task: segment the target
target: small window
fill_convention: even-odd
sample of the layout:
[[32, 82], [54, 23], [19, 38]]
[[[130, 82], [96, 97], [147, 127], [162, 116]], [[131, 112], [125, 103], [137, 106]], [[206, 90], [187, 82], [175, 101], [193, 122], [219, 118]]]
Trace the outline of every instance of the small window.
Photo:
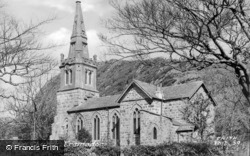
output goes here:
[[76, 133], [78, 133], [83, 127], [83, 121], [81, 117], [79, 117], [78, 119], [77, 117], [76, 126]]
[[73, 81], [73, 77], [72, 70], [69, 70], [69, 82], [71, 85]]
[[93, 72], [89, 71], [89, 84], [93, 83], [92, 82], [92, 73]]
[[112, 118], [112, 130], [111, 128], [113, 139], [115, 139], [119, 140], [120, 127], [119, 123], [120, 125], [119, 120], [119, 118], [116, 113], [115, 113], [113, 117]]
[[66, 70], [65, 73], [65, 78], [66, 80], [65, 81], [66, 85], [71, 84], [72, 84], [73, 80], [73, 76], [71, 68], [70, 70]]
[[94, 140], [100, 140], [100, 119], [96, 114], [96, 117], [94, 119], [94, 138], [93, 136]]
[[134, 134], [140, 134], [140, 113], [138, 109], [136, 108], [133, 114], [133, 125], [134, 129], [133, 127], [134, 130]]
[[68, 84], [69, 84], [69, 73], [66, 69], [65, 74], [65, 79], [66, 79], [65, 83]]
[[88, 71], [86, 69], [85, 74], [85, 84], [89, 83], [87, 82], [88, 80]]
[[153, 139], [157, 139], [157, 130], [155, 126], [153, 129]]

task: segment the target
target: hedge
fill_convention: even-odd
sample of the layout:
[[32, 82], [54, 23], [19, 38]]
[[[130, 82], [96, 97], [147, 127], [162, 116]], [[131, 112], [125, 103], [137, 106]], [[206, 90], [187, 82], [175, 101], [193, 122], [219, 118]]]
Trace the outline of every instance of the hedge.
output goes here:
[[137, 146], [132, 146], [125, 148], [121, 149], [120, 147], [114, 146], [109, 146], [105, 145], [96, 147], [89, 148], [85, 147], [66, 147], [65, 151], [67, 156], [74, 156], [78, 155], [83, 156], [87, 155], [108, 156], [118, 156], [122, 153], [126, 156], [223, 156], [222, 153], [218, 147], [216, 146], [204, 143], [163, 143], [165, 144], [161, 144], [154, 146], [147, 146], [143, 145]]

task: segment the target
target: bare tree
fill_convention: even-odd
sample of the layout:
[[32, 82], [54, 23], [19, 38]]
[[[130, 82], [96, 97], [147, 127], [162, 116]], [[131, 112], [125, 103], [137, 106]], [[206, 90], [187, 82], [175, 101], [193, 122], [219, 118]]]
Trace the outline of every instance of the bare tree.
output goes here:
[[[44, 140], [48, 139], [51, 132], [51, 124], [53, 123], [53, 119], [55, 114], [55, 108], [56, 106], [53, 100], [53, 95], [49, 95], [52, 84], [51, 80], [44, 78], [45, 75], [35, 78], [27, 83], [17, 86], [16, 91], [15, 98], [9, 102], [7, 106], [7, 110], [11, 112], [14, 117], [13, 121], [15, 124], [18, 131], [18, 135], [24, 139], [40, 139]], [[50, 87], [47, 86], [50, 85]]]
[[7, 140], [11, 138], [12, 136], [13, 138], [13, 127], [14, 127], [11, 121], [13, 120], [9, 117], [1, 117], [0, 120], [0, 139], [3, 140]]
[[[39, 28], [49, 23], [56, 18], [53, 17], [43, 20], [37, 23], [30, 22], [30, 24], [25, 24], [21, 22], [16, 20], [12, 17], [5, 14], [1, 14], [0, 17], [0, 78], [0, 83], [5, 83], [9, 84], [13, 86], [17, 86], [20, 84], [26, 83], [25, 81], [29, 77], [36, 77], [41, 75], [51, 70], [56, 65], [56, 61], [52, 59], [49, 55], [44, 52], [56, 46], [54, 45], [43, 45], [41, 41], [41, 32]], [[10, 97], [2, 92], [1, 91], [0, 97]]]
[[210, 136], [213, 135], [214, 135], [213, 124], [214, 123], [213, 118], [214, 120], [213, 113], [213, 109], [210, 107], [214, 107], [211, 105], [213, 105], [210, 99], [206, 98], [201, 94], [199, 94], [196, 98], [196, 100], [195, 101], [191, 101], [188, 105], [181, 110], [181, 111], [183, 115], [183, 119], [189, 123], [195, 126], [194, 128], [198, 135], [198, 137], [192, 139], [197, 139], [197, 141], [199, 141], [203, 142], [207, 141]]
[[196, 69], [202, 69], [214, 65], [227, 69], [234, 73], [238, 78], [238, 82], [242, 89], [242, 93], [249, 101], [247, 106], [250, 107], [250, 82], [249, 78], [250, 70], [249, 66], [250, 56], [250, 26], [249, 5], [243, 0], [158, 0], [124, 1], [112, 0], [111, 4], [116, 11], [112, 17], [106, 20], [105, 25], [111, 33], [111, 35], [99, 35], [103, 42], [110, 48], [111, 54], [121, 56], [122, 58], [131, 57], [136, 57], [140, 59], [148, 58], [152, 54], [159, 53], [170, 61], [170, 66], [174, 62], [186, 62]]
[[[220, 102], [220, 106], [218, 106], [216, 116], [216, 127], [217, 135], [220, 136], [234, 136], [238, 139], [242, 141], [248, 140], [250, 139], [246, 136], [247, 132], [250, 128], [250, 115], [248, 111], [246, 110], [244, 106], [246, 102], [245, 98], [244, 98], [236, 81], [235, 78], [228, 76], [228, 77], [224, 76], [220, 78], [216, 81], [220, 81], [219, 85], [223, 88], [218, 87], [217, 90], [218, 88], [217, 94], [220, 94], [221, 96], [219, 100]], [[226, 73], [220, 73], [223, 75]]]

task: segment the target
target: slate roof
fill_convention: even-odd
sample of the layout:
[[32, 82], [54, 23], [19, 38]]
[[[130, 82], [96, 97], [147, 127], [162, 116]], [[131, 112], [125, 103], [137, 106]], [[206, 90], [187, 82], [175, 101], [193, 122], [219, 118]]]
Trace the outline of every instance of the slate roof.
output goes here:
[[184, 98], [191, 98], [194, 94], [200, 87], [203, 83], [202, 81], [196, 81], [194, 82], [193, 82], [182, 84], [165, 87], [163, 87], [164, 99], [166, 100], [170, 100]]
[[155, 96], [155, 92], [157, 87], [155, 85], [144, 82], [137, 80], [133, 80], [133, 82], [137, 84], [139, 88], [140, 87], [148, 96], [158, 98]]
[[119, 104], [116, 102], [117, 98], [121, 95], [114, 95], [112, 96], [108, 96], [96, 98], [91, 98], [86, 101], [87, 102], [83, 104], [72, 108], [73, 109], [68, 110], [69, 113], [77, 112], [88, 111], [100, 109], [110, 108], [114, 108], [119, 107]]
[[[126, 93], [127, 91], [131, 86], [133, 84], [137, 85], [141, 90], [151, 98], [159, 99], [155, 94], [157, 88], [155, 85], [147, 83], [137, 80], [133, 80], [133, 81], [125, 91], [121, 95], [105, 96], [106, 97], [92, 98], [88, 99], [87, 102], [79, 106], [73, 107], [72, 109], [68, 110], [69, 113], [87, 111], [96, 110], [119, 107], [119, 102]], [[162, 89], [164, 96], [163, 100], [171, 100], [185, 98], [191, 98], [194, 93], [198, 90], [203, 83], [202, 81], [197, 81], [193, 82], [182, 84], [164, 87]]]
[[177, 132], [181, 132], [190, 131], [194, 131], [195, 126], [191, 125], [181, 125], [181, 127], [180, 125], [176, 131]]
[[[171, 100], [185, 98], [191, 98], [194, 93], [198, 90], [203, 83], [202, 81], [194, 81], [196, 82], [191, 82], [183, 84], [174, 85], [172, 86], [162, 87], [162, 89], [164, 96], [163, 100]], [[134, 80], [133, 82], [146, 93], [149, 97], [159, 99], [155, 94], [157, 88], [155, 85], [139, 81], [140, 80]], [[121, 98], [120, 96], [119, 100]]]

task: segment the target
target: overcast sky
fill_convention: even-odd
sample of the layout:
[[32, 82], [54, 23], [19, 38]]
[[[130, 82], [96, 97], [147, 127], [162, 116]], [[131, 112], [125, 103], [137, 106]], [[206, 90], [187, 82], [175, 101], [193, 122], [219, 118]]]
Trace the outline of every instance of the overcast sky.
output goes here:
[[[8, 14], [10, 14], [16, 18], [23, 21], [27, 22], [34, 21], [40, 21], [49, 17], [55, 16], [58, 18], [51, 23], [43, 27], [43, 31], [47, 34], [43, 37], [48, 41], [66, 45], [53, 51], [52, 55], [59, 60], [60, 56], [60, 53], [64, 53], [67, 57], [69, 48], [69, 42], [72, 30], [74, 16], [75, 10], [75, 4], [76, 0], [3, 0], [5, 5], [4, 10]], [[101, 19], [110, 16], [112, 9], [107, 0], [81, 0], [82, 9], [87, 33], [90, 57], [96, 54], [100, 57], [102, 52], [101, 43], [97, 35], [101, 32], [105, 32], [105, 30], [101, 24]]]
[[[76, 0], [0, 0], [5, 6], [0, 11], [9, 14], [20, 21], [24, 21], [24, 23], [29, 23], [32, 19], [32, 22], [36, 22], [55, 16], [58, 18], [51, 23], [42, 27], [42, 31], [46, 33], [43, 37], [43, 40], [59, 44], [63, 44], [64, 46], [54, 49], [51, 55], [56, 58], [59, 63], [60, 58], [60, 54], [63, 53], [67, 57], [69, 50], [69, 43], [73, 25], [74, 16], [75, 12]], [[103, 57], [102, 54], [103, 48], [99, 39], [97, 35], [100, 33], [106, 32], [100, 20], [111, 15], [112, 9], [107, 0], [81, 0], [83, 14], [88, 40], [88, 44], [90, 56], [91, 57], [95, 54], [97, 54], [99, 58]], [[0, 84], [2, 87], [9, 88], [9, 85]], [[0, 103], [0, 112], [4, 106]], [[0, 116], [6, 116], [2, 112]], [[59, 73], [59, 68], [55, 68], [58, 69]]]

